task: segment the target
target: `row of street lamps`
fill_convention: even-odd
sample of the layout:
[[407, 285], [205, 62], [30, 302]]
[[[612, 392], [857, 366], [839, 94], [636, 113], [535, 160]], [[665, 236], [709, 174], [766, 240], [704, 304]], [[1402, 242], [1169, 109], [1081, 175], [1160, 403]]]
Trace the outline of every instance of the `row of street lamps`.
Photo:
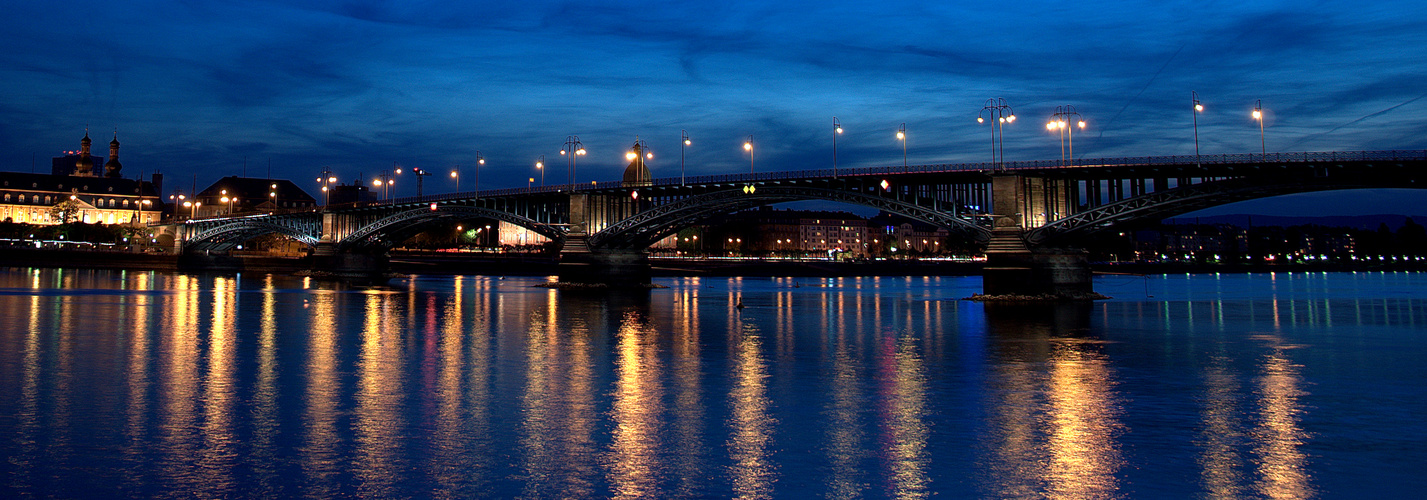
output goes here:
[[[1004, 167], [1004, 138], [1005, 126], [1015, 122], [1017, 117], [1013, 109], [1004, 98], [990, 98], [977, 115], [977, 123], [985, 124], [989, 121], [991, 134], [990, 141], [992, 162], [998, 170]], [[1061, 141], [1061, 165], [1067, 165], [1074, 160], [1073, 137], [1076, 128], [1084, 132], [1088, 121], [1071, 105], [1057, 106], [1046, 125], [1047, 130], [1058, 134]], [[589, 154], [578, 136], [570, 134], [558, 154], [567, 158], [570, 185], [575, 185], [578, 157]], [[389, 197], [389, 189], [393, 188], [395, 174], [402, 174], [402, 169], [394, 165], [393, 171], [380, 173], [373, 181], [373, 186], [383, 188], [383, 197]], [[834, 178], [838, 175], [837, 138], [845, 132], [838, 117], [832, 117], [832, 169]], [[1196, 92], [1191, 92], [1196, 159], [1200, 156], [1197, 117], [1204, 109]], [[692, 142], [686, 130], [681, 130], [680, 183], [684, 185], [686, 178], [686, 149]], [[1262, 102], [1257, 100], [1251, 115], [1260, 126], [1261, 152], [1266, 154]], [[903, 147], [904, 168], [909, 167], [906, 123], [901, 123], [894, 136]], [[743, 150], [748, 154], [751, 174], [755, 173], [754, 134], [749, 134], [743, 145]], [[536, 159], [535, 167], [539, 174], [540, 187], [545, 185], [545, 159], [543, 154]], [[337, 182], [328, 169], [317, 181], [323, 184], [323, 192], [328, 193], [331, 184]], [[458, 193], [460, 189], [460, 166], [456, 164], [449, 176], [455, 180]], [[480, 166], [485, 165], [485, 158], [477, 151], [476, 178], [478, 183]], [[527, 187], [533, 187], [537, 177], [528, 178]], [[415, 169], [416, 175], [430, 175], [426, 172]], [[418, 179], [418, 196], [420, 193], [420, 179]]]

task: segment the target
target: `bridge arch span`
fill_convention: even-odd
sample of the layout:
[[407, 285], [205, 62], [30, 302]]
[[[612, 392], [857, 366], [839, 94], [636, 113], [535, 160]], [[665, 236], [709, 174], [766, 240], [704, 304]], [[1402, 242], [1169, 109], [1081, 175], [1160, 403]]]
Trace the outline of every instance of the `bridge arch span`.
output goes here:
[[212, 227], [201, 231], [189, 239], [183, 246], [183, 251], [225, 251], [230, 250], [245, 241], [268, 234], [282, 234], [310, 247], [315, 247], [319, 240], [303, 229], [259, 220], [237, 220], [232, 222]]
[[1396, 188], [1427, 188], [1427, 186], [1414, 181], [1406, 182], [1400, 178], [1376, 178], [1365, 176], [1346, 181], [1341, 177], [1325, 177], [1297, 178], [1299, 179], [1244, 177], [1200, 183], [1146, 194], [1093, 208], [1050, 223], [1027, 232], [1026, 241], [1033, 245], [1053, 245], [1065, 240], [1120, 226], [1147, 221], [1161, 220], [1169, 217], [1225, 204], [1290, 194], [1335, 190]]
[[972, 220], [904, 201], [850, 191], [811, 187], [754, 185], [754, 191], [745, 193], [735, 190], [725, 190], [690, 197], [653, 207], [618, 222], [589, 237], [588, 243], [591, 248], [620, 249], [642, 249], [683, 228], [715, 216], [769, 204], [793, 201], [819, 200], [841, 202], [871, 207], [968, 234], [979, 241], [987, 241], [991, 231]]
[[395, 213], [365, 226], [345, 238], [336, 245], [337, 250], [342, 252], [363, 251], [385, 251], [415, 235], [437, 221], [476, 218], [488, 218], [510, 223], [529, 229], [552, 240], [561, 238], [565, 232], [562, 228], [508, 212], [480, 207], [441, 204], [434, 209], [428, 208], [413, 209]]

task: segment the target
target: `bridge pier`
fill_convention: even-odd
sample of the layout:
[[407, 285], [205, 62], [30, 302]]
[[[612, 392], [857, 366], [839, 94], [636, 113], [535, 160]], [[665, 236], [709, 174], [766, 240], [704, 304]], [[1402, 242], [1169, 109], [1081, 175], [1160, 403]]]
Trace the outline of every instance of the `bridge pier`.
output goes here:
[[318, 249], [308, 258], [311, 270], [322, 275], [340, 278], [350, 278], [367, 279], [385, 276], [390, 266], [389, 257], [386, 253], [333, 252], [329, 249], [324, 252], [320, 244]]
[[1031, 249], [1026, 242], [1026, 212], [1028, 194], [1022, 176], [1000, 174], [992, 177], [993, 198], [995, 217], [993, 221], [992, 235], [986, 251], [987, 260], [983, 269], [983, 294], [991, 296], [1028, 296], [1081, 299], [1098, 297], [1093, 290], [1087, 252], [1073, 249]]
[[1008, 253], [987, 253], [987, 260], [983, 270], [983, 294], [994, 296], [1030, 296], [1077, 299], [1098, 297], [1093, 290], [1091, 273], [1086, 251], [1055, 249]]
[[651, 269], [645, 250], [624, 250], [590, 249], [586, 243], [587, 236], [583, 234], [570, 234], [566, 239], [564, 248], [560, 251], [560, 261], [557, 268], [557, 275], [560, 282], [581, 285], [594, 285], [615, 288], [646, 288], [651, 282]]

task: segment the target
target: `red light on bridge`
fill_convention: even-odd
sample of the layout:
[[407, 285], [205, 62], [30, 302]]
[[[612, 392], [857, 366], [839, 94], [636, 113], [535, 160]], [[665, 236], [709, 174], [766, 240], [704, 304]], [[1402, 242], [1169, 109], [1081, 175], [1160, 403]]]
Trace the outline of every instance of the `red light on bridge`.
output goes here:
[[431, 203], [430, 206], [430, 210], [435, 211], [437, 210], [437, 204], [435, 203]]

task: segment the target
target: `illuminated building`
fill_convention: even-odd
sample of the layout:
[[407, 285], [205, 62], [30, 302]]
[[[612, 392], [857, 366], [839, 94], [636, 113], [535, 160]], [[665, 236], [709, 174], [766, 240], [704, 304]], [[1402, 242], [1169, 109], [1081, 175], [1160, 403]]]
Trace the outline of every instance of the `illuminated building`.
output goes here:
[[119, 143], [116, 137], [110, 144], [109, 160], [102, 166], [104, 175], [98, 175], [95, 158], [89, 154], [91, 140], [86, 130], [80, 150], [54, 159], [52, 174], [0, 172], [0, 220], [21, 223], [48, 225], [64, 223], [61, 213], [68, 212], [72, 218], [70, 222], [121, 224], [154, 222], [159, 220], [163, 209], [159, 196], [163, 175], [154, 173], [151, 181], [122, 178], [121, 173], [122, 166], [118, 160]]

